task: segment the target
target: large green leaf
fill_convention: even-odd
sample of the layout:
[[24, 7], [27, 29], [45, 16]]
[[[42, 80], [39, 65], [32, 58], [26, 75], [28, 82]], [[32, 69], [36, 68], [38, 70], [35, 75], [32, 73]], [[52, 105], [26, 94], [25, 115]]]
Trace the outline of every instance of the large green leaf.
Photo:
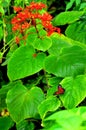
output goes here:
[[83, 101], [86, 96], [86, 75], [84, 76], [85, 75], [81, 75], [74, 78], [72, 77], [67, 77], [63, 79], [61, 83], [65, 90], [65, 93], [62, 95], [60, 97], [63, 103], [63, 106], [67, 108], [71, 108], [75, 107]]
[[83, 74], [85, 72], [86, 60], [86, 49], [84, 49], [79, 46], [71, 46], [73, 47], [64, 48], [62, 51], [62, 52], [59, 57], [55, 56], [51, 56], [51, 55], [46, 58], [45, 61], [44, 67], [46, 71], [55, 75], [59, 77], [72, 76], [79, 74]]
[[74, 45], [79, 45], [84, 48], [86, 48], [86, 46], [78, 41], [76, 41], [70, 38], [65, 36], [66, 35], [60, 34], [60, 35], [56, 33], [54, 33], [51, 35], [52, 45], [48, 50], [49, 54], [55, 55], [59, 56], [61, 51], [63, 50], [61, 49], [68, 47], [72, 47]]
[[[50, 116], [44, 119], [43, 121], [43, 125], [45, 128], [44, 130], [48, 129], [49, 130], [57, 130], [55, 129], [60, 130], [73, 130], [71, 129], [76, 130], [84, 130], [80, 128], [83, 128], [82, 124], [84, 120], [85, 122], [86, 120], [86, 107], [78, 107], [80, 108], [76, 108], [69, 110], [65, 110], [57, 112], [56, 112]], [[86, 124], [85, 123], [84, 128], [86, 128]]]
[[[17, 84], [10, 90], [8, 92], [6, 100], [8, 110], [10, 113], [10, 115], [14, 121], [18, 123], [27, 118], [38, 118], [38, 106], [44, 99], [44, 95], [41, 89], [37, 87], [34, 87], [29, 90], [23, 85], [22, 84], [21, 82], [17, 82]], [[12, 87], [12, 84], [11, 85]]]
[[[66, 33], [67, 36], [77, 41], [81, 41], [79, 42], [84, 43], [86, 44], [86, 21], [81, 22], [83, 21], [79, 22], [81, 21], [77, 22], [76, 22], [68, 26], [65, 33]], [[73, 34], [74, 34], [74, 35], [73, 36]]]
[[35, 52], [34, 48], [32, 46], [26, 45], [27, 46], [22, 46], [15, 51], [9, 61], [8, 64], [7, 69], [8, 67], [8, 71], [7, 71], [9, 79], [12, 80], [14, 80], [26, 77], [27, 76], [29, 76], [36, 73], [42, 69], [43, 67], [43, 63], [45, 56], [45, 54], [41, 53], [39, 53], [35, 56], [34, 57]]
[[84, 13], [84, 11], [65, 11], [67, 12], [63, 12], [56, 16], [53, 20], [54, 21], [52, 21], [55, 26], [68, 24], [72, 23], [78, 20]]
[[68, 38], [61, 34], [62, 35], [56, 34], [52, 34], [54, 35], [51, 35], [52, 42], [52, 46], [49, 48], [48, 52], [53, 55], [57, 55], [57, 57], [60, 53], [61, 49], [65, 47], [69, 47], [72, 46], [72, 41]]
[[9, 130], [13, 125], [14, 124], [11, 118], [9, 117], [0, 117], [0, 130]]
[[60, 101], [56, 98], [58, 97], [52, 96], [49, 97], [45, 100], [39, 105], [39, 114], [40, 114], [42, 119], [45, 117], [47, 112], [53, 111], [57, 110], [60, 106]]

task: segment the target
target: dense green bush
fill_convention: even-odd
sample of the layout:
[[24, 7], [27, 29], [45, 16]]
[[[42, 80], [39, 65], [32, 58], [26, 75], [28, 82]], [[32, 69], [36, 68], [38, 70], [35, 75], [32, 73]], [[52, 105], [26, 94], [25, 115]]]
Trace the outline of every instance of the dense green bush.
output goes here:
[[63, 1], [63, 5], [61, 0], [55, 1], [57, 0], [34, 0], [34, 2], [31, 0], [1, 0], [0, 3], [0, 65], [1, 63], [0, 70], [0, 130], [9, 130], [13, 129], [18, 130], [77, 130], [86, 130], [86, 4], [85, 0], [81, 1], [82, 0], [67, 0]]

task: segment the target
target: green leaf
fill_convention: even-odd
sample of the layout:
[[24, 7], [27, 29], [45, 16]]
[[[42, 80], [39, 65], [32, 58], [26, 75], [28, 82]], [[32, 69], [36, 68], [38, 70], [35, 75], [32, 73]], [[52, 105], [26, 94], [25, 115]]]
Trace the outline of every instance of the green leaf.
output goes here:
[[3, 56], [3, 52], [0, 52], [0, 58], [1, 60]]
[[65, 11], [67, 12], [63, 12], [58, 15], [54, 18], [52, 22], [53, 22], [54, 26], [63, 25], [72, 23], [78, 20], [79, 20], [79, 19], [84, 13], [84, 11]]
[[51, 37], [52, 41], [52, 45], [49, 49], [48, 51], [50, 54], [59, 56], [61, 49], [63, 48], [72, 46], [72, 42], [71, 39], [68, 38], [61, 34], [62, 35], [57, 34], [53, 34]]
[[40, 28], [39, 27], [39, 32], [38, 32], [40, 37], [45, 37], [47, 34], [48, 33], [44, 30]]
[[57, 110], [60, 106], [60, 101], [56, 98], [58, 97], [52, 96], [49, 97], [42, 102], [39, 106], [39, 113], [42, 119], [46, 116], [47, 112], [53, 111]]
[[[65, 32], [66, 35], [74, 40], [79, 41], [82, 43], [85, 43], [86, 45], [86, 21], [81, 22], [83, 21], [79, 22], [76, 22], [68, 26]], [[73, 36], [73, 34], [74, 34], [74, 35]]]
[[17, 130], [34, 130], [34, 128], [35, 128], [33, 123], [31, 122], [29, 122], [25, 120], [21, 121], [20, 123], [16, 124], [16, 126]]
[[0, 28], [0, 41], [3, 37], [3, 30], [1, 25]]
[[[8, 22], [6, 24], [6, 28], [7, 32], [6, 41], [8, 44], [12, 39], [13, 37], [14, 39], [14, 33], [12, 33], [12, 24], [10, 24], [10, 20], [8, 19], [7, 18]], [[12, 44], [12, 46], [13, 46], [13, 45]]]
[[84, 49], [79, 46], [71, 46], [73, 47], [64, 48], [62, 51], [62, 52], [59, 57], [55, 56], [51, 56], [51, 55], [46, 58], [45, 60], [44, 67], [46, 71], [55, 75], [59, 77], [72, 76], [80, 74], [83, 74], [85, 72], [86, 60], [86, 49]]
[[86, 8], [86, 2], [84, 2], [80, 4], [80, 6], [79, 10]]
[[49, 78], [48, 82], [49, 86], [52, 86], [48, 88], [50, 89], [47, 90], [47, 95], [46, 96], [48, 97], [54, 94], [57, 90], [58, 86], [62, 79], [63, 78], [54, 77], [50, 78]]
[[[44, 99], [44, 95], [41, 89], [37, 87], [34, 87], [29, 90], [23, 85], [22, 84], [21, 82], [18, 82], [16, 86], [15, 86], [10, 90], [8, 92], [6, 100], [8, 110], [10, 113], [10, 115], [15, 122], [18, 123], [22, 121], [27, 118], [39, 118], [38, 111], [38, 106]], [[12, 84], [11, 85], [12, 87]]]
[[43, 51], [45, 51], [49, 49], [51, 47], [52, 43], [51, 39], [48, 37], [46, 36], [42, 38], [36, 38], [36, 40], [32, 43], [35, 49]]
[[0, 130], [9, 130], [13, 125], [14, 124], [11, 118], [9, 117], [0, 117]]
[[[49, 130], [57, 130], [55, 129], [61, 130], [73, 130], [71, 129], [76, 130], [82, 130], [80, 129], [81, 127], [81, 123], [84, 121], [86, 121], [86, 118], [82, 118], [84, 117], [83, 116], [85, 117], [86, 115], [86, 107], [78, 107], [80, 108], [76, 108], [68, 110], [62, 110], [58, 112], [56, 112], [50, 116], [48, 117], [43, 120], [43, 126], [46, 128], [44, 129], [49, 128]], [[54, 126], [55, 124], [55, 128]], [[52, 129], [53, 127], [54, 129]], [[86, 127], [86, 124], [85, 125]]]
[[[6, 97], [7, 93], [11, 88], [12, 86], [8, 84], [9, 85], [3, 85], [1, 89], [0, 90], [0, 110], [4, 109], [5, 107], [6, 109]], [[14, 82], [13, 87], [15, 84]], [[11, 84], [11, 83], [10, 82], [10, 84]]]
[[0, 6], [0, 12], [3, 16], [5, 13], [3, 7], [3, 6], [4, 5]]
[[[2, 6], [5, 8], [7, 8], [9, 6], [10, 2], [10, 0], [6, 0], [2, 1]], [[5, 11], [6, 11], [7, 10], [5, 10]]]
[[48, 79], [48, 82], [49, 86], [58, 86], [59, 82], [63, 79], [62, 78], [54, 77], [55, 76], [51, 77]]
[[59, 56], [61, 51], [62, 51], [63, 48], [72, 47], [74, 45], [78, 45], [84, 48], [86, 48], [86, 46], [78, 41], [72, 40], [74, 39], [69, 38], [62, 34], [60, 35], [56, 33], [54, 33], [51, 35], [52, 45], [48, 50], [49, 54], [54, 55], [55, 55]]
[[40, 71], [43, 67], [43, 62], [45, 58], [45, 54], [43, 53], [38, 53], [35, 58], [35, 55], [34, 57], [35, 51], [35, 50], [32, 46], [26, 45], [27, 46], [22, 46], [14, 51], [13, 55], [12, 56], [8, 62], [8, 67], [7, 65], [8, 71], [7, 70], [8, 76], [10, 80], [14, 80], [26, 77], [34, 74]]
[[76, 0], [75, 3], [76, 1], [76, 6], [78, 6], [81, 2], [81, 0]]
[[27, 42], [29, 45], [32, 44], [37, 37], [37, 33], [35, 27], [32, 27], [28, 29], [27, 32], [26, 32], [28, 36], [26, 40], [27, 40]]
[[67, 3], [66, 6], [66, 11], [72, 7], [75, 0], [69, 0], [71, 1]]
[[62, 95], [60, 97], [63, 103], [63, 106], [67, 108], [74, 108], [75, 107], [83, 101], [86, 96], [86, 76], [85, 75], [81, 75], [74, 78], [72, 77], [67, 77], [62, 80], [61, 84], [65, 90], [65, 93]]

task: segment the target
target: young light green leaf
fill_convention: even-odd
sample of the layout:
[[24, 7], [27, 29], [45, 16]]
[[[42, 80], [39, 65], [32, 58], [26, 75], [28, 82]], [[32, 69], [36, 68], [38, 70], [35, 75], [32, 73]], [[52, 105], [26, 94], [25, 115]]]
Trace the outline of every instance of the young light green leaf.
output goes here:
[[56, 96], [51, 96], [49, 97], [45, 100], [39, 105], [39, 113], [42, 119], [46, 116], [47, 112], [48, 112], [52, 111], [50, 112], [57, 110], [60, 106], [60, 102], [57, 98]]
[[48, 37], [46, 36], [41, 39], [42, 38], [36, 38], [36, 40], [32, 43], [34, 47], [35, 48], [39, 50], [44, 51], [48, 50], [51, 46], [52, 44], [52, 40]]

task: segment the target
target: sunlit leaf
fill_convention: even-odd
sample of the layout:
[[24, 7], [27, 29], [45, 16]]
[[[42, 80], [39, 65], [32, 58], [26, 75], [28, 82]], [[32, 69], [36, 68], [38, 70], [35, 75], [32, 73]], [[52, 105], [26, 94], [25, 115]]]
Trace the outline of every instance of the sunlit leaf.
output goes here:
[[73, 108], [77, 106], [79, 104], [85, 99], [86, 95], [86, 76], [85, 75], [81, 75], [74, 78], [72, 77], [67, 77], [62, 80], [61, 83], [65, 90], [65, 93], [62, 95], [60, 97], [63, 103], [64, 107], [69, 108]]
[[49, 97], [45, 100], [39, 105], [39, 113], [41, 116], [41, 118], [44, 118], [47, 113], [48, 112], [52, 111], [50, 112], [57, 110], [60, 106], [60, 101], [56, 98], [58, 97], [52, 96]]
[[10, 80], [14, 80], [26, 77], [36, 73], [40, 71], [43, 67], [43, 62], [45, 58], [45, 54], [44, 53], [40, 53], [36, 54], [36, 56], [33, 55], [36, 53], [34, 48], [31, 46], [25, 45], [27, 46], [23, 46], [14, 51], [14, 52], [8, 63], [8, 67], [7, 65], [8, 71], [8, 76]]
[[[86, 44], [86, 21], [81, 22], [83, 21], [79, 22], [77, 22], [72, 24], [68, 26], [65, 32], [66, 35], [74, 40], [79, 41], [82, 43]], [[74, 35], [73, 36], [73, 34], [74, 34]]]
[[44, 66], [46, 71], [55, 75], [59, 77], [72, 76], [79, 74], [83, 74], [85, 72], [86, 60], [86, 49], [84, 49], [79, 46], [74, 46], [72, 47], [64, 48], [61, 53], [59, 57], [57, 56], [51, 56], [53, 55], [48, 56], [45, 60], [45, 62]]
[[[44, 95], [41, 89], [37, 87], [34, 87], [29, 90], [23, 85], [22, 84], [21, 82], [17, 82], [17, 84], [10, 90], [8, 92], [6, 101], [8, 110], [10, 113], [10, 115], [15, 122], [17, 122], [17, 123], [22, 121], [27, 118], [37, 118], [39, 117], [38, 112], [38, 106], [44, 99]], [[12, 84], [11, 85], [12, 87]]]
[[84, 11], [66, 11], [64, 12], [63, 12], [59, 14], [53, 19], [53, 23], [55, 26], [68, 24], [72, 23], [78, 20], [80, 17], [81, 16], [84, 14]]
[[43, 126], [46, 128], [43, 130], [46, 130], [48, 128], [49, 130], [53, 130], [57, 129], [62, 130], [73, 130], [71, 129], [76, 130], [84, 130], [80, 128], [82, 128], [86, 127], [86, 123], [84, 127], [81, 126], [82, 122], [85, 121], [86, 121], [86, 118], [83, 118], [83, 116], [86, 116], [86, 107], [78, 107], [80, 108], [76, 108], [68, 110], [62, 110], [58, 112], [56, 112], [53, 114], [47, 117], [43, 120]]
[[33, 43], [34, 48], [35, 48], [42, 51], [46, 51], [47, 50], [51, 47], [52, 43], [52, 42], [50, 38], [46, 36], [47, 37], [41, 38], [36, 38], [36, 39]]

